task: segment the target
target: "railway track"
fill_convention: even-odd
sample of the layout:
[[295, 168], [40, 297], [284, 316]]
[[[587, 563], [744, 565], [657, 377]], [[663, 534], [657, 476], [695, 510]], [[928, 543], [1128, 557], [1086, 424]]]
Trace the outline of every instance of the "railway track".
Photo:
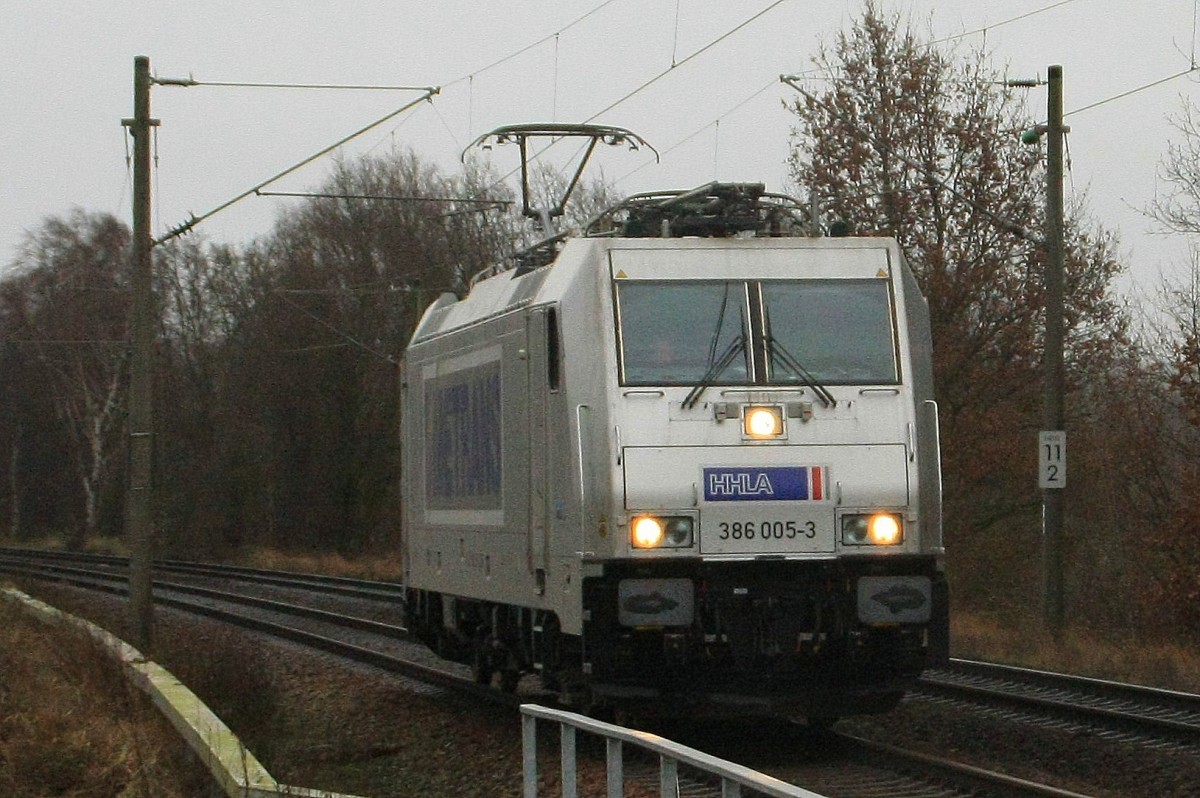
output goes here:
[[[530, 687], [525, 679], [515, 695], [475, 684], [466, 668], [432, 666], [418, 662], [417, 645], [407, 641], [403, 627], [305, 603], [316, 594], [353, 603], [377, 603], [394, 613], [399, 597], [398, 586], [375, 582], [168, 561], [155, 564], [155, 604], [205, 616], [398, 674], [422, 691], [451, 690], [512, 707], [523, 701], [550, 703], [553, 698]], [[949, 702], [968, 711], [1003, 712], [1034, 716], [1043, 724], [1085, 724], [1141, 746], [1200, 747], [1200, 697], [973, 662], [956, 661], [950, 670], [932, 672], [915, 694], [915, 700]], [[768, 767], [747, 763], [803, 786], [814, 784], [831, 797], [885, 794], [891, 796], [1073, 796], [1079, 793], [1003, 776], [943, 758], [917, 754], [837, 732], [819, 735], [779, 726], [771, 731], [785, 749], [821, 751], [825, 759], [796, 766], [785, 761]], [[123, 559], [99, 556], [80, 557], [0, 550], [0, 571], [28, 578], [49, 579], [82, 589], [123, 595], [127, 564]], [[265, 592], [293, 594], [297, 600], [287, 601], [251, 594]], [[223, 581], [226, 586], [220, 589], [185, 580]], [[696, 779], [694, 796], [706, 794], [702, 779]]]
[[[383, 646], [366, 646], [322, 631], [311, 623], [304, 629], [287, 619], [301, 619], [325, 625], [333, 630], [351, 630], [387, 640], [407, 640], [407, 631], [402, 627], [298, 604], [155, 578], [153, 582], [155, 604], [210, 618], [242, 628], [266, 634], [442, 688], [482, 692], [490, 700], [496, 699], [484, 687], [471, 683], [465, 686], [462, 679], [450, 672], [420, 664], [384, 650]], [[78, 588], [124, 597], [128, 595], [127, 578], [112, 568], [113, 563], [103, 562], [101, 570], [87, 566], [70, 566], [62, 556], [40, 565], [31, 563], [24, 557], [19, 563], [0, 553], [0, 572], [48, 580]], [[308, 579], [289, 583], [285, 578], [272, 580], [270, 584], [307, 589]], [[240, 608], [255, 610], [248, 613]]]
[[1152, 747], [1173, 748], [1193, 753], [1200, 752], [1200, 696], [1184, 693], [1003, 665], [965, 660], [954, 660], [950, 669], [925, 672], [915, 695], [931, 700], [943, 700], [968, 704], [1038, 723], [1095, 731], [1102, 736]]

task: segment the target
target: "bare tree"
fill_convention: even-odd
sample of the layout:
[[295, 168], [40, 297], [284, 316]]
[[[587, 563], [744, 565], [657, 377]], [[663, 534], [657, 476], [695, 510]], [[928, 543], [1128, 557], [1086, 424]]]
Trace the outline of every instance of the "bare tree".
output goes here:
[[[1044, 254], [1037, 231], [1042, 230], [1044, 171], [1040, 150], [1022, 146], [1016, 133], [1030, 124], [984, 54], [941, 51], [867, 3], [861, 18], [820, 54], [790, 108], [797, 118], [790, 164], [794, 184], [819, 201], [825, 221], [859, 235], [893, 235], [904, 250], [930, 303], [935, 347], [935, 383], [942, 416], [948, 545], [954, 546], [960, 599], [1013, 603], [1024, 590], [1036, 592], [1037, 572], [1022, 553], [1036, 548], [1038, 496], [1032, 483], [1031, 440], [1039, 422]], [[1119, 268], [1112, 234], [1087, 228], [1078, 209], [1071, 216], [1067, 238], [1068, 362], [1074, 386], [1088, 373], [1108, 367], [1126, 339], [1124, 315], [1107, 288]]]
[[1200, 427], [1200, 245], [1195, 237], [1200, 235], [1200, 117], [1192, 102], [1185, 102], [1182, 111], [1171, 120], [1180, 136], [1169, 147], [1161, 162], [1160, 171], [1169, 186], [1168, 193], [1151, 204], [1148, 213], [1168, 231], [1189, 237], [1191, 258], [1184, 278], [1179, 282], [1164, 281], [1159, 293], [1159, 309], [1164, 315], [1168, 329], [1162, 337], [1168, 342], [1168, 351], [1163, 354], [1171, 361], [1171, 384], [1182, 404], [1182, 409], [1191, 424]]
[[1177, 337], [1172, 345], [1171, 384], [1177, 393], [1186, 419], [1195, 427], [1200, 428], [1200, 253], [1193, 247], [1191, 265], [1186, 284], [1168, 289], [1165, 295], [1168, 301], [1167, 308], [1176, 327]]
[[1200, 121], [1195, 106], [1189, 102], [1185, 102], [1181, 111], [1170, 120], [1180, 137], [1170, 145], [1160, 164], [1160, 173], [1170, 187], [1166, 196], [1154, 199], [1147, 212], [1169, 231], [1185, 234], [1200, 234]]
[[[197, 286], [197, 269], [221, 275], [211, 251], [193, 266], [182, 252], [185, 276], [177, 281], [182, 304], [168, 316], [186, 334], [187, 348], [215, 358], [198, 379], [218, 385], [211, 428], [223, 430], [213, 458], [220, 464], [209, 488], [223, 501], [180, 504], [180, 515], [223, 527], [225, 543], [350, 550], [389, 545], [398, 528], [397, 363], [422, 309], [440, 292], [461, 291], [472, 274], [493, 262], [509, 247], [512, 228], [504, 205], [485, 206], [477, 200], [508, 200], [486, 172], [470, 168], [463, 177], [446, 177], [408, 151], [337, 163], [327, 181], [310, 197], [281, 214], [272, 233], [241, 253], [237, 276], [253, 288], [217, 291], [233, 301], [212, 296], [221, 279]], [[180, 355], [179, 364], [190, 369], [191, 358]], [[204, 328], [199, 318], [220, 324]], [[212, 519], [214, 504], [224, 517]], [[197, 428], [196, 445], [204, 443]]]
[[1152, 528], [1149, 543], [1161, 557], [1156, 570], [1157, 590], [1149, 591], [1147, 601], [1160, 608], [1159, 617], [1174, 619], [1193, 632], [1200, 626], [1200, 585], [1195, 578], [1200, 569], [1200, 558], [1189, 538], [1200, 518], [1195, 498], [1200, 489], [1200, 377], [1200, 238], [1200, 119], [1195, 104], [1188, 100], [1171, 120], [1179, 135], [1160, 161], [1160, 175], [1166, 180], [1166, 192], [1146, 209], [1167, 233], [1187, 237], [1190, 257], [1179, 278], [1163, 278], [1148, 327], [1149, 347], [1162, 374], [1156, 386], [1169, 399], [1171, 412], [1163, 415], [1156, 440], [1161, 468], [1167, 473], [1159, 494], [1172, 497], [1160, 523]]
[[125, 278], [129, 256], [130, 232], [112, 216], [75, 211], [65, 218], [52, 217], [27, 236], [16, 264], [17, 276], [4, 294], [10, 335], [47, 376], [52, 395], [44, 398], [69, 436], [68, 460], [74, 465], [83, 511], [83, 522], [73, 527], [67, 537], [69, 547], [79, 549], [99, 532], [102, 490], [114, 479], [113, 456], [119, 450], [127, 357], [126, 332], [128, 293]]

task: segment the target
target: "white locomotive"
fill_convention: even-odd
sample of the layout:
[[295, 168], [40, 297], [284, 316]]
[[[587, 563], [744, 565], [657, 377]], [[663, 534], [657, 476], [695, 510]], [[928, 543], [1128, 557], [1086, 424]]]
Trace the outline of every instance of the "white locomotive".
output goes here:
[[793, 201], [755, 185], [714, 183], [694, 191], [632, 196], [576, 237], [553, 238], [512, 267], [479, 279], [463, 299], [444, 294], [427, 309], [407, 350], [402, 369], [406, 623], [443, 656], [472, 663], [478, 679], [512, 689], [522, 674], [535, 672], [573, 702], [695, 714], [806, 716], [815, 721], [891, 708], [926, 665], [946, 655], [948, 603], [941, 536], [939, 459], [927, 306], [895, 242], [884, 238], [805, 238], [805, 212]]

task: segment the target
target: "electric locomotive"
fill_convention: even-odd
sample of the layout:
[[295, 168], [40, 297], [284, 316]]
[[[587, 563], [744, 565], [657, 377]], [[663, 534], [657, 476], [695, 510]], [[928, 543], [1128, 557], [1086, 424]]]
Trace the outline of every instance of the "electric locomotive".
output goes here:
[[463, 298], [446, 293], [425, 310], [402, 366], [406, 624], [444, 657], [470, 663], [478, 680], [511, 689], [529, 672], [575, 705], [698, 715], [806, 716], [815, 722], [891, 708], [926, 666], [946, 656], [948, 603], [941, 532], [937, 410], [932, 393], [928, 308], [896, 242], [887, 238], [813, 237], [806, 208], [757, 184], [710, 184], [697, 189], [631, 196], [575, 236], [557, 236], [477, 280]]

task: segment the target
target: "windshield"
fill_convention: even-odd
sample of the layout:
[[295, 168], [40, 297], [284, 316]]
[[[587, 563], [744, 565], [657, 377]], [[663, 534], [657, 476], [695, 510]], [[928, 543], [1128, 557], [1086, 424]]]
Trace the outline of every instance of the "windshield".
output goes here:
[[[888, 281], [881, 279], [817, 279], [788, 281], [616, 281], [622, 383], [626, 385], [685, 385], [702, 390], [711, 385], [804, 385], [821, 395], [826, 385], [897, 384], [899, 380], [891, 297]], [[755, 307], [752, 324], [749, 307]]]
[[799, 282], [765, 282], [761, 284], [770, 338], [779, 345], [771, 349], [769, 381], [774, 384], [804, 382], [805, 378], [788, 365], [788, 356], [799, 362], [817, 384], [893, 384], [898, 382], [890, 296], [885, 280], [815, 280]]
[[[746, 346], [738, 346], [737, 340], [747, 338], [745, 282], [639, 282], [617, 282], [617, 299], [620, 324], [622, 377], [625, 385], [694, 385], [703, 381], [707, 375], [722, 384], [749, 384], [751, 380]], [[724, 355], [729, 357], [717, 376], [708, 374]]]

